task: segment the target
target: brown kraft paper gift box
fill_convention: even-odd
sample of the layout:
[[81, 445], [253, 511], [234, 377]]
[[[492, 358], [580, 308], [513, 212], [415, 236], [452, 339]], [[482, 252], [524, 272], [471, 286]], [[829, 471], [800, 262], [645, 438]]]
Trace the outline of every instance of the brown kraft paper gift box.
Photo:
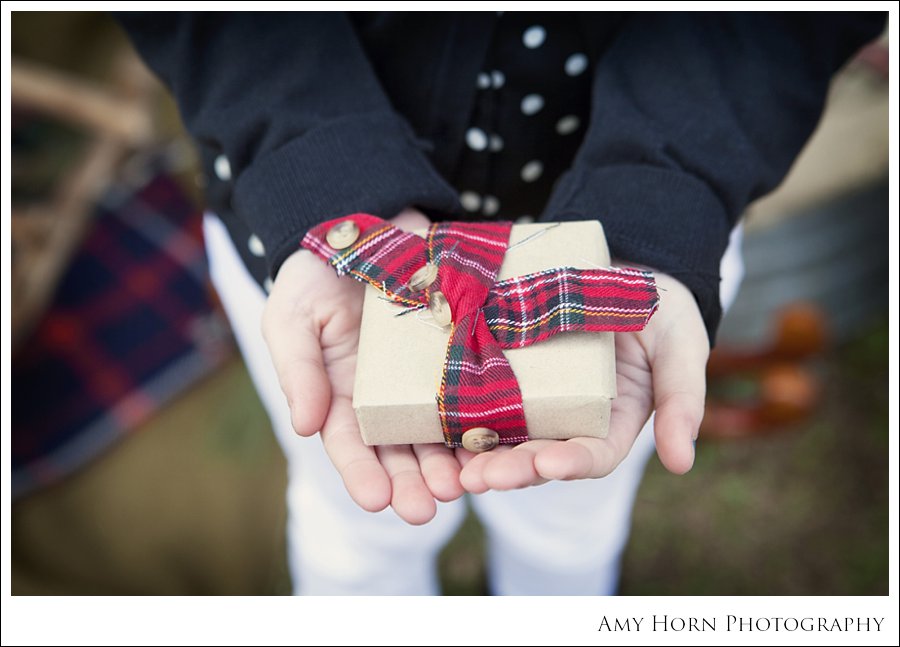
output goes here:
[[[353, 403], [364, 443], [378, 445], [444, 442], [435, 398], [439, 388], [450, 328], [438, 328], [426, 310], [397, 317], [402, 307], [384, 300], [377, 289], [367, 285], [363, 309]], [[529, 438], [565, 439], [579, 436], [606, 437], [612, 399], [616, 396], [614, 333], [565, 332], [528, 347], [503, 351], [520, 384]], [[502, 280], [560, 266], [587, 269], [610, 266], [610, 258], [602, 228], [598, 221], [576, 221], [553, 226], [549, 223], [513, 225], [509, 246], [546, 229], [544, 233], [506, 252], [497, 280]]]

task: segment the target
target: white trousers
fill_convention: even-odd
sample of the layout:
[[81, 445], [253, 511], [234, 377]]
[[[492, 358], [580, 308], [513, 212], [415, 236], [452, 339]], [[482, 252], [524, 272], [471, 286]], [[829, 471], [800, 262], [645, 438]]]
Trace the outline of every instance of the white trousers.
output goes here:
[[[247, 271], [219, 218], [208, 213], [203, 222], [212, 281], [220, 296], [249, 371], [268, 414], [288, 464], [287, 521], [288, 559], [295, 593], [319, 595], [420, 595], [440, 592], [436, 571], [436, 555], [461, 525], [468, 500], [485, 527], [488, 543], [488, 573], [491, 592], [498, 595], [593, 595], [614, 593], [617, 587], [620, 558], [628, 537], [632, 506], [647, 460], [654, 451], [652, 420], [642, 430], [630, 454], [611, 475], [603, 479], [550, 483], [522, 490], [471, 495], [450, 503], [439, 503], [436, 517], [424, 526], [410, 527], [389, 509], [375, 514], [363, 511], [350, 498], [317, 437], [301, 438], [293, 432], [288, 408], [260, 330], [266, 296]], [[743, 270], [739, 249], [741, 231], [736, 229], [722, 267], [722, 300], [726, 307], [734, 300]]]

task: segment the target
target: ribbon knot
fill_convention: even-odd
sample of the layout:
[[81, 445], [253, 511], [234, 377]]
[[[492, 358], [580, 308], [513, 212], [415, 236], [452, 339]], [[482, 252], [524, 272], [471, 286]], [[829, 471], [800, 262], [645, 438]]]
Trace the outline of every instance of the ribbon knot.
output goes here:
[[[658, 306], [658, 295], [652, 273], [635, 269], [579, 269], [559, 267], [498, 282], [496, 278], [508, 246], [511, 222], [475, 223], [444, 222], [432, 224], [425, 239], [400, 230], [374, 215], [356, 214], [319, 224], [308, 232], [300, 244], [333, 266], [340, 276], [346, 274], [371, 284], [408, 311], [423, 309], [440, 293], [450, 306], [452, 321], [437, 401], [445, 442], [450, 447], [462, 446], [462, 435], [469, 429], [485, 427], [497, 432], [500, 443], [518, 443], [529, 439], [518, 381], [501, 350], [527, 346], [566, 331], [637, 331], [644, 327]], [[336, 249], [327, 242], [328, 232], [349, 220], [355, 224], [359, 233], [344, 249]], [[437, 278], [423, 290], [413, 291], [409, 286], [411, 277], [428, 262], [438, 266]]]

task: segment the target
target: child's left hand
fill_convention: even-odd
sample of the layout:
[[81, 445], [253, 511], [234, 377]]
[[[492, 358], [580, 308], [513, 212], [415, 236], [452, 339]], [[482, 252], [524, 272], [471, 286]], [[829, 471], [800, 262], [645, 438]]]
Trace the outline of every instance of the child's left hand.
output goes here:
[[664, 274], [656, 273], [660, 294], [660, 307], [642, 332], [616, 334], [616, 364], [618, 397], [613, 400], [608, 437], [602, 439], [583, 437], [564, 441], [534, 440], [515, 446], [501, 446], [489, 452], [474, 454], [463, 449], [457, 449], [457, 457], [464, 466], [460, 474], [460, 480], [465, 489], [474, 493], [522, 488], [552, 480], [569, 480], [604, 477], [611, 473], [628, 454], [638, 434], [655, 408], [656, 412], [654, 427], [659, 459], [670, 472], [682, 474], [690, 470], [694, 459], [694, 444], [704, 412], [705, 390], [705, 370], [709, 352], [707, 333], [694, 298], [687, 288], [677, 280]]

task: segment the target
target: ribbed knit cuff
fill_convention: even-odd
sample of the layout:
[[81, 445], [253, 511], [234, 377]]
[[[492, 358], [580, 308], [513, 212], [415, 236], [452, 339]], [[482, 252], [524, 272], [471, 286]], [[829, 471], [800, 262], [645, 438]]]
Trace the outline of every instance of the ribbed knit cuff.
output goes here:
[[251, 223], [254, 232], [264, 243], [270, 274], [274, 277], [283, 261], [299, 247], [300, 240], [311, 226], [328, 219], [357, 212], [365, 212], [385, 218], [392, 217], [410, 205], [451, 215], [459, 210], [458, 196], [452, 187], [438, 175], [418, 146], [408, 126], [392, 112], [342, 118], [310, 131], [257, 160], [237, 178], [233, 196], [233, 206], [238, 216]]
[[628, 165], [587, 170], [575, 168], [562, 177], [542, 216], [543, 220], [570, 220], [599, 219], [603, 225], [611, 253], [614, 257], [652, 267], [676, 278], [689, 288], [696, 300], [712, 344], [722, 315], [719, 293], [719, 265], [728, 243], [731, 225], [723, 206], [705, 182], [686, 173], [655, 167]]

